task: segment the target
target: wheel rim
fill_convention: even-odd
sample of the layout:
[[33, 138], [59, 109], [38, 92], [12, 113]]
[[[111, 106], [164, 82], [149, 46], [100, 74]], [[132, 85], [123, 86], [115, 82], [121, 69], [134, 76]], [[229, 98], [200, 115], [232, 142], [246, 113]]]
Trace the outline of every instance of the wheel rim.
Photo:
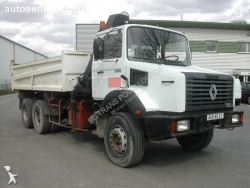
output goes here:
[[122, 155], [126, 152], [127, 148], [127, 137], [125, 132], [121, 126], [117, 125], [113, 127], [110, 132], [109, 142], [110, 146], [116, 155]]
[[23, 115], [24, 121], [27, 121], [28, 120], [28, 116], [27, 113], [28, 115], [27, 108], [25, 107], [23, 107]]
[[34, 116], [35, 120], [35, 123], [38, 128], [40, 125], [40, 113], [38, 109], [36, 109], [35, 112], [35, 118]]

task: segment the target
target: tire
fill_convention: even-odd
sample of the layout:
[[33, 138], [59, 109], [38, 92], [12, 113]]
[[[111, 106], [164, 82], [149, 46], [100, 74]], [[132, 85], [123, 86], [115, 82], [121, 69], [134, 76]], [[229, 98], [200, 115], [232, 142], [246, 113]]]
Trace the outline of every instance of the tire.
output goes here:
[[27, 98], [23, 100], [21, 108], [22, 119], [24, 127], [29, 128], [33, 128], [32, 113], [32, 109], [34, 102], [32, 99], [28, 98]]
[[[50, 126], [51, 126], [50, 131], [51, 133], [55, 133], [60, 131], [61, 130], [61, 126], [51, 123]], [[51, 116], [51, 120], [55, 122], [58, 122], [58, 116]]]
[[112, 116], [108, 121], [105, 127], [104, 134], [104, 138], [106, 150], [109, 157], [112, 162], [117, 165], [121, 167], [130, 167], [135, 166], [139, 164], [144, 154], [145, 147], [145, 143], [144, 136], [142, 128], [139, 123], [131, 114], [124, 112], [120, 112]]
[[248, 98], [248, 104], [250, 104], [250, 95]]
[[213, 129], [210, 130], [204, 133], [201, 133], [188, 136], [181, 137], [177, 138], [178, 143], [185, 149], [190, 150], [196, 151], [201, 150], [207, 147], [210, 143], [213, 137]]
[[45, 134], [50, 132], [50, 128], [51, 128], [49, 121], [49, 117], [43, 112], [45, 112], [44, 108], [44, 101], [42, 100], [38, 100], [34, 103], [32, 111], [32, 118], [35, 131], [39, 134]]

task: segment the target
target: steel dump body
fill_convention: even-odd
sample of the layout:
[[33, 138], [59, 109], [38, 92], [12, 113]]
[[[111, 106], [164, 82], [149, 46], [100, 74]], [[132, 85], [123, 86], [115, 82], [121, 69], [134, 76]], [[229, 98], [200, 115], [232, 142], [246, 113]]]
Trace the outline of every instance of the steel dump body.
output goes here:
[[91, 52], [63, 51], [61, 56], [49, 58], [33, 62], [17, 65], [11, 64], [12, 78], [12, 90], [16, 89], [19, 90], [49, 91], [58, 91], [65, 92], [72, 91], [77, 83], [77, 77], [84, 72], [87, 66], [89, 61], [92, 54]]

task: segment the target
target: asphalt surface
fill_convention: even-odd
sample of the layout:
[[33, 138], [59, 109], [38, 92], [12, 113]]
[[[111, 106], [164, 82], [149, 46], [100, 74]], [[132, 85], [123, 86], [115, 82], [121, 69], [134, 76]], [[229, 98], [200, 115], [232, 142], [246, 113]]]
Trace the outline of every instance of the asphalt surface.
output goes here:
[[[242, 104], [235, 109], [245, 110], [244, 123], [244, 127], [236, 128], [232, 131], [226, 130], [216, 130], [212, 142], [205, 150], [198, 152], [194, 152], [183, 150], [179, 145], [175, 139], [164, 141], [159, 144], [147, 143], [144, 157], [140, 165], [136, 167], [127, 169], [116, 166], [110, 162], [106, 154], [103, 140], [89, 133], [63, 131], [55, 134], [39, 135], [32, 129], [27, 129], [22, 126], [21, 114], [18, 108], [18, 104], [17, 93], [12, 95], [0, 96], [0, 188], [14, 187], [19, 188], [54, 188], [109, 187], [124, 187], [128, 188], [137, 187], [165, 187], [206, 188], [219, 187], [246, 188], [250, 186], [250, 105]], [[4, 167], [8, 165], [12, 168], [11, 173], [18, 174], [16, 186], [15, 184], [8, 185], [9, 177]]]

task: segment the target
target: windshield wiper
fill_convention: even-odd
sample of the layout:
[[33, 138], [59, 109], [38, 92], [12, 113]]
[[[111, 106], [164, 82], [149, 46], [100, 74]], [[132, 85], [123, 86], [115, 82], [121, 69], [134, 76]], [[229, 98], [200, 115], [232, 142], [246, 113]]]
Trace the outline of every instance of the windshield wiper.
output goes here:
[[178, 61], [179, 60], [179, 56], [175, 55], [169, 55], [171, 56], [166, 56], [165, 59], [168, 58], [172, 57], [176, 57], [176, 59], [174, 60]]

